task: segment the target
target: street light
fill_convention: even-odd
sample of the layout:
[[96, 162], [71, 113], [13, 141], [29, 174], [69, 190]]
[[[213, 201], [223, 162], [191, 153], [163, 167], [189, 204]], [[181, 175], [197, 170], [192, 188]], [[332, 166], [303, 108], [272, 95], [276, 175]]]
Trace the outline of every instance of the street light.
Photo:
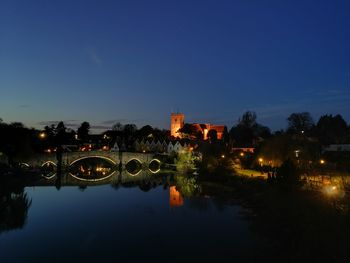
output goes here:
[[43, 139], [46, 138], [46, 133], [44, 132], [40, 132], [39, 134], [39, 138]]

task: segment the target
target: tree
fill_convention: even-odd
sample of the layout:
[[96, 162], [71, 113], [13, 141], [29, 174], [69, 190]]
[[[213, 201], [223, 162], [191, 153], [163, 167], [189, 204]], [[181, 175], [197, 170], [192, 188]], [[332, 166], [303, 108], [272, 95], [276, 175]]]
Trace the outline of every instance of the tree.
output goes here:
[[313, 120], [309, 112], [303, 112], [299, 113], [293, 113], [287, 118], [288, 124], [288, 132], [293, 133], [303, 133], [309, 131], [310, 131], [314, 124]]
[[124, 129], [123, 125], [119, 122], [116, 123], [112, 126], [112, 130], [115, 131], [122, 131]]
[[199, 140], [203, 139], [203, 133], [199, 130], [195, 127], [197, 126], [191, 124], [185, 123], [183, 127], [177, 132], [181, 134], [183, 138], [197, 139]]
[[292, 186], [298, 183], [300, 178], [300, 177], [298, 173], [297, 168], [294, 164], [290, 159], [287, 159], [279, 168], [277, 172], [277, 177], [280, 182], [288, 184], [290, 186]]
[[239, 120], [239, 124], [237, 125], [241, 125], [247, 127], [254, 127], [252, 126], [256, 125], [256, 121], [257, 117], [255, 112], [248, 111], [246, 112], [245, 112]]
[[256, 122], [257, 117], [255, 112], [247, 111], [242, 116], [238, 121], [237, 125], [232, 127], [229, 133], [230, 137], [234, 142], [237, 146], [246, 147], [250, 147], [256, 144], [259, 138], [267, 138], [271, 135], [269, 128], [260, 124]]
[[212, 129], [210, 131], [209, 129], [207, 136], [210, 142], [216, 142], [218, 138], [217, 135], [217, 131]]
[[333, 143], [343, 143], [346, 139], [347, 134], [349, 133], [349, 129], [346, 122], [345, 121], [342, 116], [338, 114], [338, 115], [334, 116], [330, 115], [325, 115], [321, 116], [315, 128], [315, 131], [316, 135], [321, 143], [321, 144], [326, 145]]
[[124, 133], [127, 135], [133, 135], [137, 130], [137, 126], [134, 124], [126, 124], [123, 129]]
[[77, 132], [79, 140], [80, 138], [82, 141], [86, 141], [88, 139], [89, 129], [90, 131], [90, 126], [89, 122], [85, 122], [87, 121], [84, 122], [80, 124], [82, 125], [78, 128]]
[[66, 128], [63, 122], [64, 121], [60, 121], [57, 125], [55, 131], [56, 134], [55, 135], [56, 145], [60, 145], [64, 144], [66, 137]]
[[140, 129], [138, 130], [137, 135], [138, 135], [137, 137], [141, 138], [141, 139], [149, 137], [151, 135], [153, 135], [153, 129], [150, 125], [146, 125], [144, 126]]
[[175, 160], [176, 169], [182, 174], [185, 174], [191, 172], [195, 169], [194, 158], [192, 154], [192, 152], [182, 152], [184, 153], [179, 153], [176, 159]]

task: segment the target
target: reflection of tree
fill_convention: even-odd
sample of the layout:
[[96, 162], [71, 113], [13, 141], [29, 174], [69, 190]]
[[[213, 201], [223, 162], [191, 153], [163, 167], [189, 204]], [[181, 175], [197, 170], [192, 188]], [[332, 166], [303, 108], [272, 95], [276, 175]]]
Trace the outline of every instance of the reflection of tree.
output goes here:
[[5, 189], [0, 189], [0, 233], [6, 231], [19, 228], [23, 228], [26, 222], [28, 209], [31, 205], [31, 200], [29, 200], [25, 192], [24, 194], [23, 188], [19, 191], [13, 190], [8, 190], [2, 191]]
[[187, 176], [179, 175], [175, 177], [175, 179], [176, 189], [180, 191], [181, 195], [188, 198], [200, 193], [200, 187], [197, 181], [196, 177], [192, 176]]

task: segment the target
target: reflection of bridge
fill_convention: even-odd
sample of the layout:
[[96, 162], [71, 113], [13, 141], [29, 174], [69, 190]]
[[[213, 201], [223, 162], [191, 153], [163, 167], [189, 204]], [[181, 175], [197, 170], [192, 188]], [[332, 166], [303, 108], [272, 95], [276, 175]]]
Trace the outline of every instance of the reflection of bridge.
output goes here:
[[35, 180], [27, 186], [58, 186], [91, 186], [104, 185], [108, 184], [115, 185], [127, 186], [138, 185], [146, 183], [146, 184], [150, 183], [154, 185], [170, 184], [171, 178], [168, 174], [155, 174], [147, 170], [143, 170], [136, 176], [134, 176], [125, 170], [123, 171], [115, 171], [109, 175], [99, 180], [95, 180], [92, 178], [79, 178], [67, 172], [61, 175], [57, 175], [56, 172], [49, 176], [42, 175], [36, 180]]
[[[148, 153], [121, 152], [100, 151], [86, 151], [82, 152], [70, 152], [62, 154], [62, 167], [68, 167], [78, 161], [89, 158], [100, 158], [108, 161], [114, 165], [118, 165], [124, 168], [126, 164], [131, 161], [135, 160], [140, 163], [144, 167], [148, 167], [151, 162], [154, 161], [160, 162], [159, 160], [154, 158], [154, 154]], [[33, 167], [40, 167], [48, 163], [57, 164], [57, 158], [55, 153], [51, 154], [42, 154], [26, 160], [23, 160], [23, 163]]]

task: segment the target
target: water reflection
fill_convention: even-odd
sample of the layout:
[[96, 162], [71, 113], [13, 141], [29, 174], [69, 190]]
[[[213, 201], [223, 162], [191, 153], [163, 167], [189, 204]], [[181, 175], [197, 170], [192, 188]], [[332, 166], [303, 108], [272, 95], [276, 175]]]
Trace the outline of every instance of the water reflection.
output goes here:
[[140, 161], [136, 159], [131, 159], [125, 166], [126, 170], [130, 175], [135, 176], [139, 174], [142, 170], [142, 165]]
[[19, 229], [23, 228], [26, 222], [27, 218], [28, 210], [31, 205], [31, 200], [29, 200], [26, 193], [24, 193], [24, 187], [20, 186], [16, 186], [16, 184], [12, 184], [12, 182], [2, 182], [0, 189], [0, 234], [5, 231], [13, 230], [14, 229]]
[[51, 179], [52, 178], [55, 176], [56, 176], [57, 171], [57, 167], [55, 163], [51, 161], [48, 161], [44, 163], [41, 168], [42, 176], [45, 178]]
[[175, 178], [175, 186], [176, 184], [178, 190], [180, 191], [183, 196], [189, 198], [200, 194], [201, 190], [201, 188], [198, 182], [197, 183], [197, 179], [195, 176], [185, 175], [177, 175]]
[[170, 207], [179, 207], [183, 206], [184, 202], [183, 198], [181, 194], [176, 188], [176, 186], [171, 186], [169, 189], [169, 203]]

